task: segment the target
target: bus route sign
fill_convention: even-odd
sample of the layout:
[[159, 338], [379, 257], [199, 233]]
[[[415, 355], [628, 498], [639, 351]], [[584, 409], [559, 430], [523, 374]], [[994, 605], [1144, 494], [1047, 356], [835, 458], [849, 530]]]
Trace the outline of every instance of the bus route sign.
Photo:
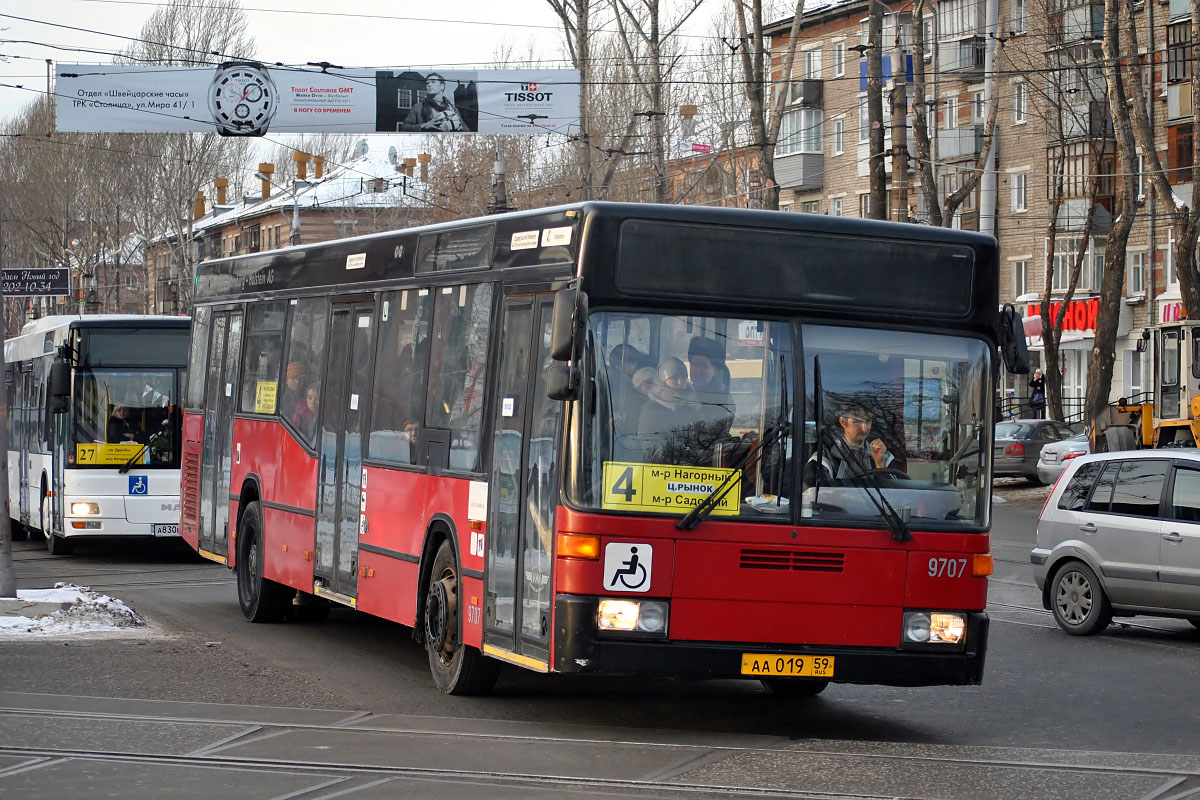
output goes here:
[[64, 295], [69, 293], [69, 272], [67, 268], [50, 267], [52, 268], [25, 268], [3, 269], [1, 276], [3, 295], [12, 297], [22, 296]]
[[[603, 471], [604, 488], [602, 502], [602, 508], [616, 510], [670, 512], [674, 511], [685, 512], [698, 505], [731, 474], [738, 471], [729, 468], [695, 467], [605, 461]], [[712, 515], [737, 515], [740, 509], [740, 475], [731, 480], [724, 495], [712, 511]]]

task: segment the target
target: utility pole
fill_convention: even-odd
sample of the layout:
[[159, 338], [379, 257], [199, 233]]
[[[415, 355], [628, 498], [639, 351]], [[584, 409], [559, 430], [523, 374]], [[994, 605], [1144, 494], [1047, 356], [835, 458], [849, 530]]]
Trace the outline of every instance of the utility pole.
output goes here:
[[[998, 137], [993, 135], [989, 141], [989, 149], [980, 180], [979, 227], [980, 232], [994, 235], [996, 231], [997, 194], [997, 145]], [[985, 73], [984, 90], [985, 107], [990, 109], [993, 96], [996, 90], [995, 69], [995, 55], [998, 30], [998, 0], [985, 0], [985, 33], [987, 37], [984, 69]]]
[[908, 188], [907, 173], [908, 167], [907, 134], [907, 60], [903, 45], [904, 41], [900, 15], [896, 14], [894, 45], [892, 53], [892, 137], [893, 153], [892, 158], [893, 184], [897, 191], [896, 222], [908, 222]]
[[488, 214], [501, 214], [516, 210], [508, 205], [506, 182], [506, 165], [500, 149], [500, 142], [497, 138], [496, 151], [496, 158], [494, 164], [492, 178], [492, 196], [488, 206]]
[[[9, 503], [9, 492], [5, 488], [0, 510], [0, 597], [16, 597], [15, 576], [12, 555], [11, 523]], [[0, 414], [0, 475], [8, 476], [8, 416], [10, 412], [6, 397], [0, 399], [3, 410]], [[7, 319], [6, 298], [0, 285], [0, 344], [7, 336]], [[0, 268], [3, 268], [3, 248], [2, 229], [0, 229]]]
[[883, 0], [871, 0], [870, 4], [868, 28], [868, 41], [866, 45], [867, 67], [867, 96], [869, 131], [869, 218], [882, 220], [886, 218], [886, 173], [884, 155], [883, 107], [882, 98], [882, 50]]

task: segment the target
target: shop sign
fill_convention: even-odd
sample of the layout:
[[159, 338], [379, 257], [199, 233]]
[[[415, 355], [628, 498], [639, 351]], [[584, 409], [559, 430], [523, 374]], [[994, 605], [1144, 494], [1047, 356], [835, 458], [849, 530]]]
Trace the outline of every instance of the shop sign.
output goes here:
[[1160, 322], [1165, 323], [1182, 321], [1187, 318], [1186, 310], [1181, 302], [1171, 302], [1162, 304], [1160, 315]]
[[[1063, 331], [1094, 331], [1099, 311], [1099, 297], [1094, 297], [1086, 299], [1074, 300], [1068, 304], [1063, 317]], [[1058, 302], [1051, 302], [1049, 309], [1049, 316], [1051, 320], [1057, 319], [1062, 303]], [[1029, 304], [1027, 312], [1030, 316], [1040, 314], [1041, 304]]]

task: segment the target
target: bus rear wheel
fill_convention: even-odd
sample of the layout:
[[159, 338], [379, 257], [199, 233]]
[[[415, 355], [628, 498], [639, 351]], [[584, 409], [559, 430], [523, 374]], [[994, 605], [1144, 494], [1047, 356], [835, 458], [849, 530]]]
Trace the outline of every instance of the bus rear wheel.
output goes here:
[[263, 549], [261, 508], [258, 502], [251, 502], [246, 508], [238, 525], [236, 570], [239, 604], [246, 619], [256, 623], [280, 622], [289, 611], [291, 589], [263, 577]]
[[478, 649], [462, 644], [460, 637], [459, 600], [459, 573], [453, 549], [449, 542], [442, 542], [435, 556], [424, 606], [425, 642], [434, 683], [444, 694], [457, 695], [483, 694], [490, 691], [498, 678], [499, 663], [483, 655]]

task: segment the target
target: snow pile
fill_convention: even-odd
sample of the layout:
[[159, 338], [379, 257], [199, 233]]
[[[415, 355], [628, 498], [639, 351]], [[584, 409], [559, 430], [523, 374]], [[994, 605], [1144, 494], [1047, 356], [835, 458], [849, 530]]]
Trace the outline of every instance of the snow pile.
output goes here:
[[122, 601], [93, 591], [89, 588], [65, 583], [59, 583], [52, 589], [17, 590], [18, 599], [27, 602], [43, 602], [70, 605], [52, 613], [36, 617], [0, 614], [0, 638], [31, 635], [54, 635], [120, 631], [146, 626], [145, 620]]

